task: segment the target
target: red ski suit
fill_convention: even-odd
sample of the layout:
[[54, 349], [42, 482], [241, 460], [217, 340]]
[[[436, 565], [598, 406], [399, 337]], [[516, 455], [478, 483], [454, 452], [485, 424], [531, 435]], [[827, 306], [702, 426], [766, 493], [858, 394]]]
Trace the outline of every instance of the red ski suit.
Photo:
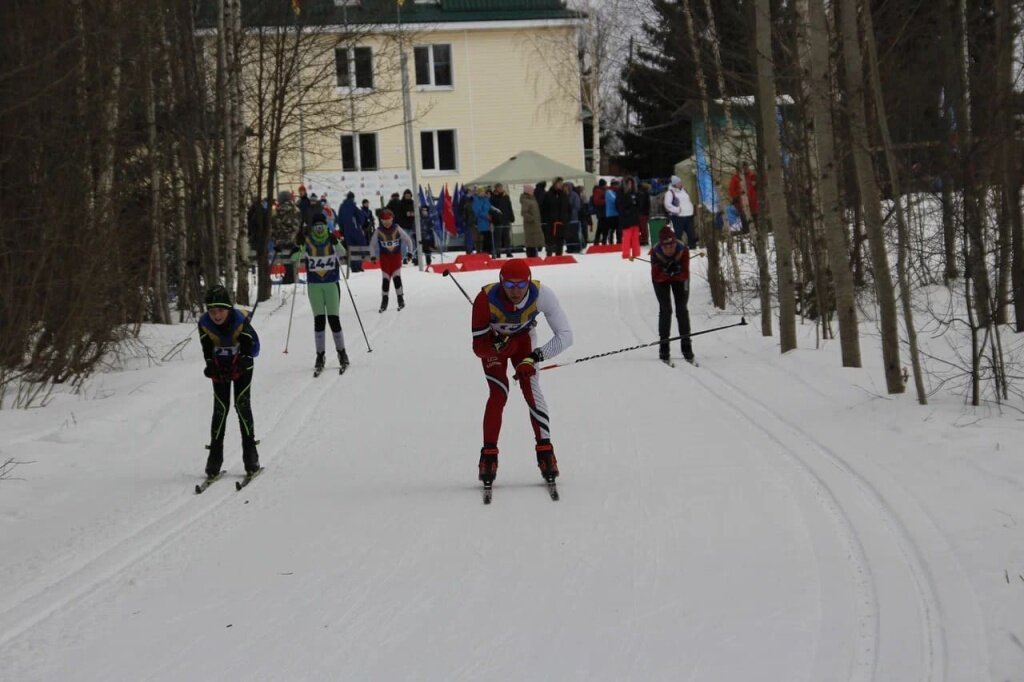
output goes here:
[[[572, 345], [572, 333], [565, 315], [553, 292], [536, 281], [532, 281], [526, 296], [520, 304], [514, 305], [505, 294], [500, 283], [485, 286], [474, 300], [472, 316], [473, 350], [480, 359], [490, 391], [483, 417], [483, 443], [497, 444], [502, 422], [502, 415], [509, 393], [508, 367], [510, 360], [513, 369], [534, 350], [543, 359], [550, 359]], [[532, 428], [537, 440], [550, 438], [550, 427], [547, 407], [540, 388], [538, 374], [534, 375], [527, 380], [519, 381], [520, 387], [529, 409]], [[536, 332], [537, 318], [543, 313], [554, 334], [553, 338], [541, 347], [536, 347]], [[508, 340], [498, 349], [495, 344]]]

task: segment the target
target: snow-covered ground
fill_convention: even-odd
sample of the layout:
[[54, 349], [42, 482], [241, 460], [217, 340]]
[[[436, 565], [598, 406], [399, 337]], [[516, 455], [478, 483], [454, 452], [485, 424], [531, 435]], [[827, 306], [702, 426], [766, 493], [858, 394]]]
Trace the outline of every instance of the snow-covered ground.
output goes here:
[[[506, 410], [494, 504], [482, 506], [476, 475], [486, 383], [470, 349], [469, 306], [450, 279], [406, 268], [407, 310], [377, 314], [380, 278], [372, 271], [350, 281], [374, 352], [369, 354], [344, 291], [342, 320], [353, 365], [348, 373], [312, 379], [312, 318], [301, 288], [287, 355], [288, 298], [262, 303], [254, 319], [263, 344], [254, 381], [254, 410], [265, 474], [241, 493], [232, 488], [242, 469], [235, 420], [228, 429], [227, 478], [198, 497], [190, 492], [202, 474], [212, 401], [196, 340], [163, 365], [140, 360], [90, 381], [83, 395], [59, 395], [44, 409], [0, 411], [0, 461], [21, 461], [0, 484], [0, 680], [94, 680], [550, 680], [1014, 682], [1024, 680], [1024, 426], [1020, 410], [966, 409], [961, 397], [940, 391], [922, 408], [912, 394], [886, 396], [875, 338], [864, 336], [865, 369], [842, 369], [836, 342], [814, 351], [814, 326], [801, 327], [801, 348], [782, 357], [754, 323], [694, 339], [700, 367], [661, 365], [652, 347], [542, 373], [562, 475], [560, 502], [549, 501], [536, 469], [527, 412], [517, 392]], [[646, 265], [593, 254], [577, 265], [537, 268], [534, 276], [555, 289], [574, 326], [576, 344], [559, 362], [656, 339], [656, 306]], [[698, 260], [690, 310], [694, 331], [739, 321], [710, 307]], [[147, 328], [144, 337], [158, 359], [193, 328]], [[485, 270], [458, 277], [470, 293], [497, 275]]]

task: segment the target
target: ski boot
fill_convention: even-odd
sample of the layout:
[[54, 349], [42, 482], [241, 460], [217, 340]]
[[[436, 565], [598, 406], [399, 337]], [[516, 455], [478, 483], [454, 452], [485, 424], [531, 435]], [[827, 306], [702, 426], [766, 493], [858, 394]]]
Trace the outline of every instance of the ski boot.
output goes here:
[[405, 306], [404, 299], [404, 295], [402, 294], [398, 294], [397, 298], [398, 304], [398, 308], [397, 308], [400, 312]]
[[246, 474], [253, 474], [260, 469], [259, 458], [258, 452], [256, 446], [258, 442], [253, 436], [244, 436], [242, 439], [242, 456]]
[[486, 485], [492, 484], [496, 477], [496, 473], [498, 465], [498, 449], [496, 445], [492, 444], [485, 444], [481, 449], [479, 464], [479, 480]]
[[666, 364], [671, 364], [670, 355], [670, 346], [666, 343], [664, 343], [659, 346], [659, 360]]
[[343, 373], [349, 366], [350, 362], [345, 349], [340, 349], [337, 353], [340, 366], [340, 372]]
[[315, 364], [314, 368], [316, 373], [320, 372], [324, 369], [325, 365], [325, 352], [317, 352], [316, 355]]
[[381, 301], [381, 305], [378, 313], [383, 313], [387, 309], [388, 305], [388, 295], [383, 295]]
[[206, 476], [211, 478], [216, 476], [220, 473], [223, 463], [223, 441], [212, 443], [206, 446], [209, 452], [205, 469]]
[[543, 477], [547, 482], [553, 482], [559, 475], [556, 457], [549, 439], [542, 439], [537, 441], [536, 447], [537, 463]]
[[681, 340], [681, 350], [685, 360], [691, 364], [695, 364], [694, 355], [691, 341], [689, 337], [687, 337]]

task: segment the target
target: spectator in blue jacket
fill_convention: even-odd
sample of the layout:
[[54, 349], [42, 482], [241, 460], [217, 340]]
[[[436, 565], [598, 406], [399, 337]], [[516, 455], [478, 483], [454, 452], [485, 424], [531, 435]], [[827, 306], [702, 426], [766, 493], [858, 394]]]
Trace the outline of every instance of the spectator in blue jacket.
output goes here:
[[473, 213], [476, 220], [477, 229], [481, 237], [483, 244], [481, 251], [493, 254], [493, 243], [491, 227], [491, 215], [492, 205], [485, 188], [481, 186], [477, 188], [473, 201]]
[[[364, 216], [360, 208], [355, 201], [355, 196], [353, 192], [348, 192], [345, 199], [339, 208], [337, 222], [344, 239], [346, 249], [350, 249], [354, 246], [367, 246], [368, 242], [362, 228], [362, 224]], [[361, 260], [349, 257], [352, 272], [361, 272], [363, 268]]]

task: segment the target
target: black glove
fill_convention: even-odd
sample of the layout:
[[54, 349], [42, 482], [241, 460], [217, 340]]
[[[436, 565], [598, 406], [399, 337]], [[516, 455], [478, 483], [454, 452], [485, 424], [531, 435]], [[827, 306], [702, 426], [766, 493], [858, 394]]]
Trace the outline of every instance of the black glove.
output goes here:
[[204, 376], [208, 378], [213, 379], [218, 378], [219, 372], [214, 361], [209, 359], [206, 362], [205, 367], [203, 371]]
[[494, 333], [492, 339], [492, 341], [495, 351], [501, 354], [510, 341], [510, 337], [502, 334]]

